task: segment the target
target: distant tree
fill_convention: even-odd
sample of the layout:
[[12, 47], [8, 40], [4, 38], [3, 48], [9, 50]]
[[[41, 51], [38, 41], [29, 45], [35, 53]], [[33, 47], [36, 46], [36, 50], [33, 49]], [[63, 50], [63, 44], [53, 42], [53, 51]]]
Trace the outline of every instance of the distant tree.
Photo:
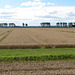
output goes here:
[[61, 28], [63, 23], [61, 22], [60, 22], [60, 23]]
[[24, 28], [24, 23], [22, 23], [22, 24]]
[[26, 28], [28, 26], [27, 22], [26, 24]]
[[74, 21], [72, 26], [75, 27], [75, 23]]
[[59, 27], [59, 22], [56, 23], [57, 27]]
[[67, 27], [67, 23], [65, 22], [63, 22], [63, 26], [66, 27]]
[[75, 21], [74, 24], [75, 26]]
[[9, 24], [5, 23], [4, 22], [4, 26], [7, 26]]
[[15, 23], [9, 23], [10, 28], [11, 27], [15, 27], [16, 26]]
[[68, 24], [70, 28], [71, 26], [72, 28], [73, 23], [71, 22]]

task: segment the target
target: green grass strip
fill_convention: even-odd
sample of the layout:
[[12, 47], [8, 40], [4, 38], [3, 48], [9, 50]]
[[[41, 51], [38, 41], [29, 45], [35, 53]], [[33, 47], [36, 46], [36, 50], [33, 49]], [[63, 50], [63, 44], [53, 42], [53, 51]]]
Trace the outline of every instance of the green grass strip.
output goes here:
[[75, 48], [57, 48], [53, 49], [0, 49], [0, 61], [42, 61], [55, 60], [69, 59], [75, 59]]

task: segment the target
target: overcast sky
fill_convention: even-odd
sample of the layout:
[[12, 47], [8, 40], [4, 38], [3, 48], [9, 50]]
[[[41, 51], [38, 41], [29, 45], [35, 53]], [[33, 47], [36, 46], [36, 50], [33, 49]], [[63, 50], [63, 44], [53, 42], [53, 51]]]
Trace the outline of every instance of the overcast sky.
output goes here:
[[22, 25], [23, 21], [24, 23], [28, 23], [29, 26], [34, 25], [40, 25], [41, 22], [51, 22], [51, 24], [55, 24], [57, 22], [74, 22], [75, 20], [75, 0], [0, 0], [0, 22], [5, 22], [10, 23], [12, 22], [16, 24], [17, 25]]

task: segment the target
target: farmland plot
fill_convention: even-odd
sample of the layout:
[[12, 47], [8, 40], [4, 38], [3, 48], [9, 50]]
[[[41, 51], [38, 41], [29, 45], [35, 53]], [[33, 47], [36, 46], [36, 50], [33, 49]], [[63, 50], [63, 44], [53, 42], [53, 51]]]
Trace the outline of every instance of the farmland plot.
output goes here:
[[25, 29], [19, 29], [21, 28], [17, 29], [13, 29], [13, 31], [7, 38], [2, 41], [2, 44], [15, 45], [17, 44], [18, 45], [31, 44], [33, 44], [38, 43], [34, 40], [32, 39], [34, 38], [29, 37], [32, 35], [28, 36], [29, 35], [26, 31]]
[[0, 29], [0, 42], [6, 38], [12, 31], [11, 29], [4, 29], [6, 28], [2, 29], [4, 28]]
[[53, 43], [58, 44], [63, 43], [67, 43], [65, 44], [70, 43], [75, 43], [74, 39], [75, 37], [74, 32], [75, 34], [75, 30], [70, 28], [38, 28], [34, 29], [27, 29], [29, 33], [30, 33], [35, 37], [41, 41], [44, 41], [42, 42], [50, 44]]
[[0, 38], [2, 38], [2, 35], [4, 38], [4, 35], [7, 35], [9, 31], [12, 31], [9, 35], [0, 41], [0, 45], [34, 45], [49, 44], [75, 44], [75, 34], [74, 36], [75, 32], [75, 28], [5, 28], [7, 29], [4, 28], [2, 29], [0, 29], [1, 31], [0, 36], [1, 34]]
[[70, 60], [66, 61], [68, 60], [63, 61], [65, 60], [61, 61], [53, 61], [39, 62], [21, 62], [7, 63], [0, 63], [0, 75], [75, 75], [75, 59], [74, 61], [72, 60], [73, 61]]

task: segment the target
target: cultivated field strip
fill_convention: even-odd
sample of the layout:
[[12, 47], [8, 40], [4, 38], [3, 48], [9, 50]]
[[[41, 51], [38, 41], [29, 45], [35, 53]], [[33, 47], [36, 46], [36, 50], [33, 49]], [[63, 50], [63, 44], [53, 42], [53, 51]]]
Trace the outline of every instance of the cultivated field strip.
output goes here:
[[[63, 43], [64, 44], [69, 44], [67, 43], [71, 44], [69, 43], [75, 43], [74, 38], [75, 37], [74, 34], [75, 33], [63, 32], [58, 31], [62, 29], [56, 28], [58, 29], [54, 28], [55, 29], [48, 28], [44, 29], [46, 28], [41, 29], [43, 28], [38, 28], [40, 29], [36, 28], [38, 29], [33, 30], [35, 29], [31, 29], [30, 32], [35, 33], [32, 35], [39, 39], [39, 42], [41, 40], [45, 43], [51, 44], [52, 43], [59, 44]], [[64, 28], [63, 31], [65, 30]], [[73, 29], [72, 31], [74, 31]], [[67, 32], [67, 29], [66, 30]]]
[[[22, 47], [27, 46], [33, 46], [37, 45], [38, 47], [42, 47], [46, 48], [51, 47], [49, 48], [60, 47], [75, 47], [75, 28], [3, 28], [1, 29], [0, 27], [1, 34], [0, 32], [0, 37], [1, 41], [0, 42], [0, 46], [4, 46], [2, 45], [7, 46], [5, 45], [11, 46], [9, 45], [14, 46], [15, 46], [19, 48], [19, 46], [24, 46]], [[11, 34], [10, 31], [11, 31], [12, 31]], [[10, 33], [10, 34], [11, 35], [7, 35], [9, 34]]]
[[8, 43], [10, 45], [18, 45], [31, 44], [35, 44], [36, 42], [29, 37], [28, 37], [26, 32], [24, 31], [26, 30], [18, 29], [14, 29], [12, 33], [5, 39], [4, 39], [2, 43], [5, 44], [3, 43], [7, 44]]
[[2, 31], [0, 34], [0, 42], [6, 38], [12, 31], [13, 30], [7, 30], [9, 29]]
[[[31, 38], [31, 39], [39, 44], [44, 44], [46, 42], [43, 42], [43, 41], [39, 39], [35, 36], [32, 34], [35, 34], [34, 32], [36, 31], [32, 32], [31, 30], [26, 29], [26, 32], [27, 36]], [[37, 35], [37, 32], [36, 34]]]
[[14, 63], [16, 62], [12, 63], [0, 63], [0, 74], [3, 75], [16, 75], [14, 74], [19, 75], [75, 75], [75, 61], [71, 60], [73, 61], [68, 60], [70, 61], [66, 61], [62, 60], [64, 61], [53, 61], [39, 62], [18, 62]]

